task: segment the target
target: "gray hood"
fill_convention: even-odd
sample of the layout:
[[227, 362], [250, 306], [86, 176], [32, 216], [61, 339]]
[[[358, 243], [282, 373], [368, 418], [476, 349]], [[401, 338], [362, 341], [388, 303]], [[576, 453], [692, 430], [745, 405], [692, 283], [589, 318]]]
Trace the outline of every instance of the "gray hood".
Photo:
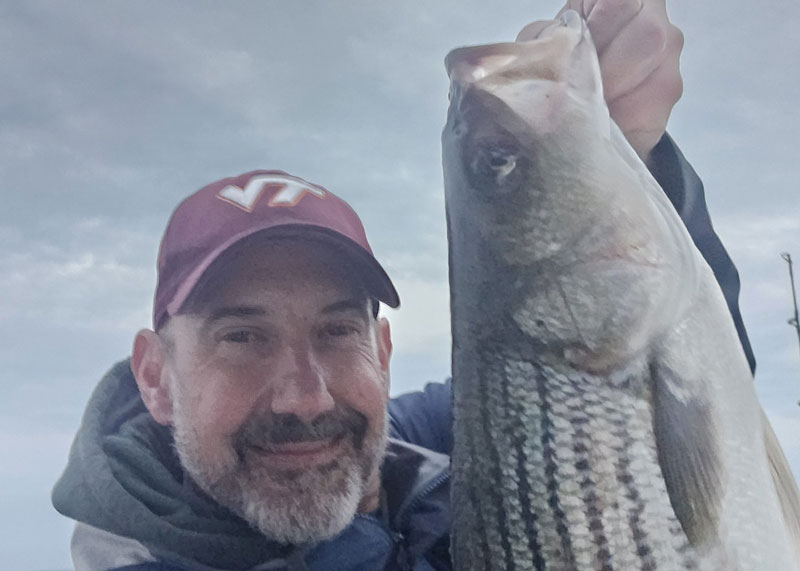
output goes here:
[[449, 561], [449, 457], [390, 438], [382, 467], [383, 493], [380, 519], [368, 514], [357, 514], [352, 524], [336, 537], [313, 546], [294, 546], [275, 543], [202, 493], [183, 472], [175, 451], [170, 429], [156, 423], [144, 407], [127, 360], [116, 364], [94, 390], [73, 444], [65, 471], [53, 490], [53, 504], [60, 513], [78, 522], [73, 540], [73, 552], [87, 571], [148, 561], [163, 561], [185, 569], [236, 571], [278, 569], [384, 569], [391, 558], [398, 556], [399, 545], [410, 560]]
[[145, 409], [127, 361], [116, 364], [100, 382], [91, 397], [71, 450], [65, 472], [56, 484], [52, 496], [53, 505], [63, 515], [107, 532], [140, 542], [156, 557], [190, 566], [195, 563], [212, 568], [236, 570], [249, 569], [272, 559], [284, 559], [293, 548], [270, 541], [244, 521], [209, 499], [184, 475], [175, 452], [169, 428], [159, 425]]

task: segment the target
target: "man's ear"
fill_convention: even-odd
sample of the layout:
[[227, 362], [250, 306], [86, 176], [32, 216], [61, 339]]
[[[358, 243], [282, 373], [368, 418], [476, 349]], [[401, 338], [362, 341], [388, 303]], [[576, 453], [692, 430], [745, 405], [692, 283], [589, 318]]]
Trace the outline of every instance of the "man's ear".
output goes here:
[[166, 354], [163, 340], [153, 330], [143, 329], [136, 336], [134, 343], [130, 366], [137, 383], [142, 400], [152, 416], [159, 424], [168, 425], [172, 421], [173, 405], [165, 371], [165, 364]]
[[377, 323], [377, 336], [379, 363], [383, 372], [384, 372], [387, 383], [386, 389], [388, 395], [389, 383], [389, 367], [392, 350], [393, 348], [391, 338], [390, 325], [388, 321], [385, 317], [381, 317]]

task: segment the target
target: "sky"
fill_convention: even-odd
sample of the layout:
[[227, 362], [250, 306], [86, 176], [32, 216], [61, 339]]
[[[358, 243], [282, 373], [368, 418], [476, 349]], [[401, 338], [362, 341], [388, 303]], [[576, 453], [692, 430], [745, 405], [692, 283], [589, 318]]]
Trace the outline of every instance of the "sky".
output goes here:
[[[71, 568], [68, 547], [71, 524], [52, 510], [48, 494], [60, 473], [89, 394], [106, 369], [129, 354], [134, 332], [149, 325], [158, 241], [173, 207], [186, 195], [213, 180], [258, 168], [278, 168], [323, 185], [345, 198], [360, 213], [375, 251], [394, 281], [402, 299], [401, 310], [385, 312], [394, 327], [393, 392], [400, 394], [449, 375], [449, 324], [445, 226], [439, 136], [446, 117], [448, 83], [442, 60], [456, 46], [511, 40], [527, 21], [553, 17], [561, 2], [508, 0], [502, 6], [473, 0], [425, 2], [320, 1], [164, 2], [155, 0], [62, 2], [0, 0], [0, 321], [0, 479], [0, 566], [11, 571], [47, 571]], [[671, 118], [669, 130], [703, 180], [713, 224], [739, 270], [742, 282], [741, 309], [758, 362], [756, 388], [796, 474], [800, 474], [800, 352], [795, 332], [786, 322], [793, 312], [787, 265], [778, 254], [792, 252], [800, 280], [800, 158], [797, 153], [800, 7], [791, 0], [772, 0], [768, 5], [738, 0], [721, 3], [675, 0], [667, 3], [670, 15], [686, 36], [682, 65], [686, 89]]]

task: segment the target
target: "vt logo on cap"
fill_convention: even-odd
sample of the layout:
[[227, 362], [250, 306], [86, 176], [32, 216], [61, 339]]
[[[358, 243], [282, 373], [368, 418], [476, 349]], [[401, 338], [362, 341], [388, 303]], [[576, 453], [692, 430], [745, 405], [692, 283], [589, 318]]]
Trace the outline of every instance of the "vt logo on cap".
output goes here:
[[274, 207], [280, 206], [292, 207], [299, 203], [308, 193], [318, 198], [325, 198], [327, 193], [324, 189], [297, 177], [289, 175], [270, 174], [252, 176], [244, 188], [233, 185], [229, 185], [220, 190], [217, 197], [250, 213], [266, 188], [270, 188], [275, 191], [267, 205]]

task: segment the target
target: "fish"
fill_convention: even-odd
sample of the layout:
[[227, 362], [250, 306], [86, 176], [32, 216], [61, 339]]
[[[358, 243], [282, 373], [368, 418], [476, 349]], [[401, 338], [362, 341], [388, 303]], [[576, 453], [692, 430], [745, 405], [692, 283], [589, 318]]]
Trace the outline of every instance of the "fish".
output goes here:
[[598, 571], [757, 570], [794, 571], [800, 569], [800, 499], [793, 476], [755, 393], [753, 378], [721, 290], [669, 200], [611, 118], [604, 99], [598, 58], [584, 19], [568, 10], [533, 40], [457, 48], [445, 60], [451, 84], [448, 117], [441, 137], [449, 254], [453, 386], [452, 525], [451, 553], [456, 571]]

